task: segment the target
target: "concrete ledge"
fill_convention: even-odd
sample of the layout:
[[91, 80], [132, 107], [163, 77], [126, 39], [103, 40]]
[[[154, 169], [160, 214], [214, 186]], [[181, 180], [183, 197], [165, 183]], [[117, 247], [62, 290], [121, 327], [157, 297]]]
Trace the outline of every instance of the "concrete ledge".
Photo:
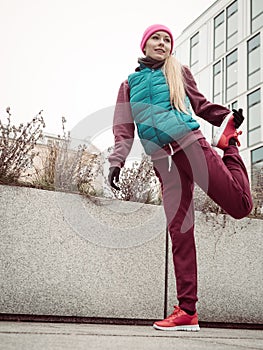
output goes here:
[[[163, 317], [165, 306], [165, 287], [168, 282], [168, 311], [172, 311], [172, 305], [176, 303], [173, 270], [170, 257], [169, 279], [165, 279], [166, 246], [165, 221], [162, 207], [104, 199], [93, 201], [78, 195], [16, 187], [0, 186], [0, 196], [1, 200], [0, 215], [1, 234], [0, 243], [0, 313], [7, 314], [45, 315], [137, 319], [158, 319]], [[247, 219], [237, 221], [226, 217], [196, 213], [196, 236], [199, 265], [199, 312], [201, 321], [218, 322], [263, 323], [262, 284], [262, 243], [263, 221]]]
[[[196, 240], [199, 278], [198, 283], [199, 296], [198, 308], [199, 316], [202, 321], [207, 322], [246, 323], [263, 323], [263, 288], [262, 284], [263, 276], [263, 220], [245, 218], [241, 220], [235, 220], [226, 215], [205, 214], [200, 212], [196, 212], [196, 227], [195, 234]], [[169, 269], [169, 296], [168, 309], [172, 310], [174, 304], [176, 299], [175, 291], [174, 274], [172, 262], [170, 260]]]
[[[51, 192], [26, 188], [0, 186], [1, 205], [0, 214], [1, 237], [0, 242], [0, 313], [103, 317], [116, 318], [163, 318], [165, 258], [164, 254], [165, 240], [165, 224], [162, 209], [152, 206], [125, 204], [119, 208], [120, 203], [113, 201], [96, 204], [79, 195]], [[146, 227], [153, 227], [151, 233]], [[111, 216], [111, 223], [107, 222]]]

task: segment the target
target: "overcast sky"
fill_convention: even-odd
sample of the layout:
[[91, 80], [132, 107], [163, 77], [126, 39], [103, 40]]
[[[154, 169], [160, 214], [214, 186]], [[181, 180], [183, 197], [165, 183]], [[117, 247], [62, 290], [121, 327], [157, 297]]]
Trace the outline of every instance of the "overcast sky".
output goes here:
[[61, 117], [65, 116], [67, 120], [67, 128], [72, 129], [77, 123], [88, 115], [106, 107], [114, 105], [120, 83], [133, 71], [137, 64], [137, 59], [141, 54], [139, 47], [142, 34], [146, 27], [155, 23], [161, 23], [169, 26], [175, 37], [179, 36], [182, 30], [210, 6], [216, 0], [134, 0], [130, 1], [120, 0], [0, 0], [0, 41], [1, 45], [0, 66], [0, 106], [1, 120], [5, 114], [5, 108], [10, 105], [14, 123], [28, 121], [42, 109], [47, 126], [45, 130], [52, 133], [61, 133]]

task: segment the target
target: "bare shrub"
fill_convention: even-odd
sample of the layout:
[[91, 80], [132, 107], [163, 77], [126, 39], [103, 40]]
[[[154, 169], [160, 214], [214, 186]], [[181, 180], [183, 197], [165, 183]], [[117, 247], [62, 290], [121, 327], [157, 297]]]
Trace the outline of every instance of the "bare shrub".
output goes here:
[[251, 175], [252, 181], [252, 188], [253, 204], [253, 208], [252, 215], [255, 217], [263, 217], [263, 167], [259, 165], [255, 165], [253, 166]]
[[225, 211], [217, 204], [200, 188], [196, 185], [195, 184], [194, 199], [195, 210], [200, 211], [206, 214], [209, 213], [214, 213], [217, 215], [221, 214], [225, 214]]
[[78, 145], [77, 149], [72, 149], [70, 133], [66, 133], [65, 128], [66, 119], [62, 116], [62, 124], [63, 134], [61, 138], [60, 134], [57, 139], [50, 141], [47, 146], [47, 150], [45, 154], [43, 154], [42, 165], [41, 167], [35, 167], [35, 171], [33, 185], [39, 188], [73, 192], [78, 192], [83, 194], [92, 195], [96, 194], [97, 191], [95, 187], [96, 178], [102, 173], [101, 155], [92, 153], [88, 150], [88, 146], [84, 144]]
[[[251, 190], [253, 202], [253, 208], [248, 217], [263, 219], [263, 168], [259, 169], [256, 169], [256, 175], [252, 173], [252, 179]], [[204, 192], [200, 188], [196, 186], [195, 189], [194, 200], [195, 206], [195, 210], [200, 211], [206, 214], [209, 213], [215, 213], [216, 215], [223, 214], [227, 213], [217, 204]]]
[[33, 160], [36, 154], [33, 150], [37, 142], [43, 135], [43, 129], [45, 126], [41, 111], [29, 122], [25, 125], [21, 123], [18, 127], [11, 124], [11, 116], [10, 109], [8, 106], [6, 109], [7, 114], [6, 123], [4, 123], [0, 118], [0, 182], [5, 184], [18, 183], [21, 176], [33, 163]]
[[118, 186], [120, 187], [120, 191], [114, 190], [116, 189], [111, 189], [115, 197], [115, 198], [126, 201], [130, 201], [147, 203], [152, 204], [161, 204], [161, 193], [160, 188], [159, 181], [156, 176], [151, 162], [148, 156], [142, 154], [142, 158], [140, 162], [134, 162], [131, 167], [124, 167], [121, 172], [120, 179]]
[[55, 182], [56, 162], [58, 150], [58, 145], [55, 144], [55, 142], [51, 142], [43, 151], [43, 147], [38, 155], [38, 160], [37, 164], [34, 164], [34, 171], [29, 180], [33, 186], [38, 188], [50, 190], [55, 190]]

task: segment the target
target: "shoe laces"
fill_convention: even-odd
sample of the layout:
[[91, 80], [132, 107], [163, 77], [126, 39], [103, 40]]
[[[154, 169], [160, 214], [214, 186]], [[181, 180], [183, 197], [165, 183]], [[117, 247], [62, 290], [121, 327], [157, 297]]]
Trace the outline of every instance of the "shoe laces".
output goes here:
[[183, 313], [183, 311], [179, 306], [175, 305], [174, 308], [174, 309], [173, 313], [168, 316], [167, 319], [171, 319], [178, 316], [182, 313]]
[[242, 134], [242, 131], [238, 131], [238, 133], [236, 130], [233, 136], [233, 137], [236, 141], [238, 146], [240, 147], [240, 144], [241, 146], [239, 139], [238, 141], [238, 136]]

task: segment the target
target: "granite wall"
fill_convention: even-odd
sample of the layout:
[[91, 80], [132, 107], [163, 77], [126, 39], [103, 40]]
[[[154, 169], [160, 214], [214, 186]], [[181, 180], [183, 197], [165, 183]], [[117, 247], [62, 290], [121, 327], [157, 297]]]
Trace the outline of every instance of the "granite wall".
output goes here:
[[[0, 186], [0, 225], [1, 229], [0, 250], [0, 313], [17, 314], [97, 317], [143, 319], [158, 319], [163, 317], [166, 306], [169, 313], [176, 303], [175, 286], [170, 245], [166, 255], [166, 243], [170, 244], [170, 239], [166, 242], [165, 218], [162, 207], [107, 199], [88, 199], [79, 195], [17, 187]], [[222, 322], [263, 323], [263, 289], [262, 285], [263, 269], [262, 241], [263, 221], [246, 218], [238, 221], [225, 216], [196, 212], [196, 237], [199, 271], [199, 298], [198, 309], [201, 321]], [[166, 285], [169, 293], [165, 296]], [[168, 266], [168, 275], [164, 274]]]

